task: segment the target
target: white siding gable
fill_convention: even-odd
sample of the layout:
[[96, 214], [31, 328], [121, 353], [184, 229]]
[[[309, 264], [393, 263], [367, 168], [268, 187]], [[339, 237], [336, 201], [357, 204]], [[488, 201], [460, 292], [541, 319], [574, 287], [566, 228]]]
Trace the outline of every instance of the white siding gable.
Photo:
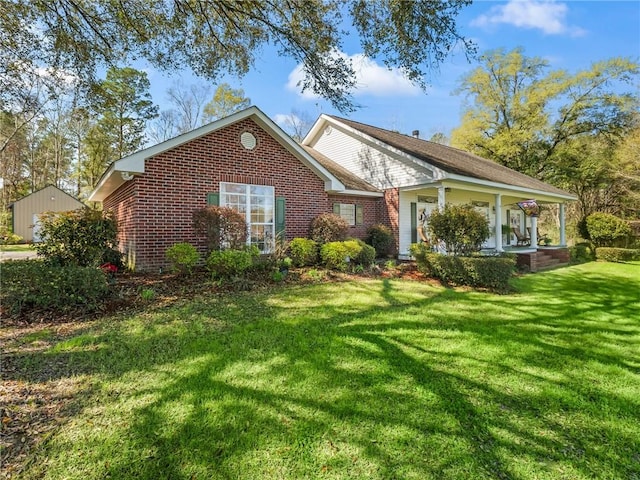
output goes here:
[[358, 176], [380, 189], [416, 185], [431, 182], [434, 178], [434, 169], [419, 161], [399, 151], [394, 151], [380, 142], [353, 131], [348, 127], [332, 122], [327, 122], [322, 130], [313, 139], [310, 146]]

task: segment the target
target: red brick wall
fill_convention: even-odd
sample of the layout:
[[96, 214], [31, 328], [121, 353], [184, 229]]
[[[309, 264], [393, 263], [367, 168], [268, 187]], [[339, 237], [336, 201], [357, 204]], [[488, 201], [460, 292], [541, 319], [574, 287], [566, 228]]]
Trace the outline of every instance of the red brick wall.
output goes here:
[[393, 233], [395, 241], [394, 244], [394, 249], [392, 253], [397, 254], [399, 250], [399, 189], [395, 188], [384, 190], [384, 200], [380, 204], [380, 212], [379, 214], [380, 222], [389, 226]]
[[328, 212], [333, 212], [333, 203], [355, 204], [363, 206], [363, 225], [350, 226], [348, 234], [351, 237], [365, 239], [367, 235], [367, 229], [372, 225], [380, 222], [380, 205], [383, 199], [379, 197], [360, 197], [348, 195], [332, 195], [329, 196]]
[[[322, 212], [331, 211], [323, 181], [249, 118], [146, 160], [144, 174], [130, 181], [104, 201], [105, 208], [114, 208], [120, 225], [120, 242], [122, 247], [134, 250], [129, 255], [135, 254], [135, 267], [139, 270], [154, 270], [167, 265], [164, 255], [165, 249], [177, 242], [195, 242], [191, 219], [193, 210], [206, 206], [207, 192], [219, 192], [219, 182], [233, 182], [275, 186], [275, 197], [286, 197], [285, 229], [287, 239], [307, 235], [311, 219]], [[255, 150], [246, 150], [240, 143], [240, 134], [249, 130], [258, 139]], [[131, 209], [135, 205], [135, 215]]]
[[118, 225], [118, 234], [119, 250], [125, 254], [125, 260], [128, 266], [135, 267], [135, 262], [137, 224], [135, 217], [136, 187], [136, 180], [132, 180], [127, 182], [111, 195], [103, 202], [104, 211], [111, 210], [115, 213]]

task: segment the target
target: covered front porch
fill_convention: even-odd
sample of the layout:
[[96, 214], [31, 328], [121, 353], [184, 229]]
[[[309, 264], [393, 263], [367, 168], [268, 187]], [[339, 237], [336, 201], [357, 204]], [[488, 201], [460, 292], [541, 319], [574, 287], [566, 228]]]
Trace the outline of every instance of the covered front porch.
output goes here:
[[[537, 265], [544, 262], [538, 262], [536, 252], [543, 252], [539, 258], [549, 257], [563, 263], [566, 255], [568, 260], [568, 250], [566, 246], [566, 231], [565, 202], [574, 199], [570, 196], [557, 195], [544, 192], [476, 180], [472, 182], [448, 180], [430, 184], [401, 188], [399, 192], [399, 236], [398, 241], [400, 258], [410, 258], [409, 252], [410, 244], [422, 241], [430, 241], [428, 229], [429, 214], [436, 209], [442, 209], [447, 204], [472, 204], [481, 213], [486, 216], [492, 234], [483, 245], [483, 250], [497, 252], [511, 251], [521, 256], [523, 265], [528, 265], [532, 271], [536, 271]], [[554, 231], [539, 232], [537, 215], [529, 215], [517, 204], [534, 199], [542, 207], [553, 205], [556, 213], [556, 223]], [[534, 259], [525, 262], [525, 257]]]

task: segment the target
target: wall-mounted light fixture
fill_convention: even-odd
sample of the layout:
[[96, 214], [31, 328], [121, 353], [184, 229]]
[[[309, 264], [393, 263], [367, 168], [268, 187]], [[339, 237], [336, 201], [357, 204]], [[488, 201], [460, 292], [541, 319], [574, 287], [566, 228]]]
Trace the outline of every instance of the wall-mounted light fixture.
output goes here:
[[121, 176], [124, 181], [128, 181], [134, 178], [134, 176], [132, 173], [124, 171], [121, 172]]

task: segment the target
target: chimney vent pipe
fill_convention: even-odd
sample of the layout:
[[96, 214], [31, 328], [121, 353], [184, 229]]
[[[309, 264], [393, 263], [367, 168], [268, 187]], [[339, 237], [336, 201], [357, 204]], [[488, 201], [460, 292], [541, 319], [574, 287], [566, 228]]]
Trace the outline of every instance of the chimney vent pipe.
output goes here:
[[419, 130], [414, 130], [412, 133], [412, 135], [414, 138], [419, 139], [419, 134], [420, 134]]

